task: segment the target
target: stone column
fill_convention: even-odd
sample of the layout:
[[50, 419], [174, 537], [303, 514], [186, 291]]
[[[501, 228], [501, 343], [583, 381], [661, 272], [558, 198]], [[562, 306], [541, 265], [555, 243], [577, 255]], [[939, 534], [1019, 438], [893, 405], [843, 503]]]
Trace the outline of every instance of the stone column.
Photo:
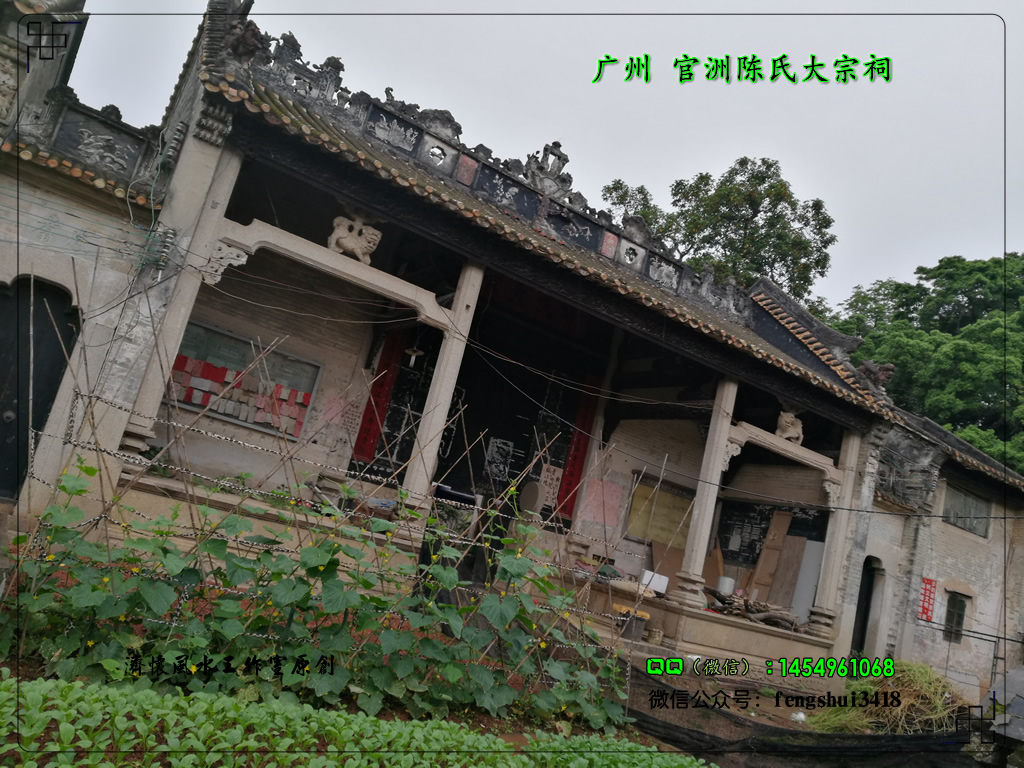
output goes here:
[[437, 467], [437, 457], [443, 430], [446, 424], [484, 274], [483, 267], [466, 262], [462, 270], [451, 310], [452, 326], [444, 335], [416, 436], [412, 457], [404, 478], [404, 488], [408, 492], [411, 505], [419, 506], [430, 493], [430, 484]]
[[[205, 152], [220, 152], [216, 162], [207, 161], [201, 169], [213, 171], [211, 179], [195, 179], [198, 188], [209, 192], [199, 196], [198, 205], [192, 205], [180, 215], [169, 219], [186, 227], [179, 229], [178, 243], [183, 251], [179, 276], [167, 310], [157, 332], [153, 351], [135, 401], [134, 414], [129, 417], [121, 443], [121, 449], [128, 452], [144, 451], [147, 439], [153, 437], [152, 422], [163, 399], [168, 378], [192, 311], [200, 286], [204, 283], [216, 284], [227, 266], [244, 264], [248, 254], [217, 242], [218, 229], [243, 161], [242, 153], [232, 149], [216, 150], [208, 145], [196, 142]], [[186, 171], [184, 157], [176, 172], [175, 181]]]
[[[142, 450], [150, 433], [151, 418], [134, 416], [129, 426], [129, 410], [155, 415], [165, 387], [161, 364], [168, 373], [201, 280], [197, 269], [210, 270], [207, 244], [214, 239], [216, 223], [220, 221], [242, 160], [239, 153], [188, 137], [167, 192], [159, 223], [148, 246], [154, 261], [141, 268], [133, 281], [117, 326], [108, 331], [109, 345], [99, 366], [77, 374], [76, 385], [114, 405], [94, 400], [87, 418], [85, 402], [72, 401], [71, 379], [66, 377], [65, 401], [55, 402], [54, 413], [68, 413], [67, 435], [75, 442], [99, 445], [100, 453], [52, 439], [40, 442], [35, 459], [35, 473], [47, 483], [55, 480], [71, 457], [82, 452], [89, 464], [101, 469], [93, 492], [108, 498], [114, 495], [124, 462], [106, 452], [125, 447], [130, 452]], [[49, 490], [45, 485], [42, 493], [32, 496], [31, 507], [45, 505]], [[81, 338], [90, 339], [97, 327], [87, 322]]]
[[728, 440], [738, 386], [737, 380], [723, 378], [718, 385], [712, 417], [702, 462], [699, 482], [692, 508], [688, 535], [681, 569], [678, 573], [679, 585], [670, 598], [683, 606], [701, 609], [706, 605], [702, 590], [704, 583], [702, 575], [708, 542], [710, 537], [721, 477], [733, 452], [728, 450]]
[[861, 434], [848, 429], [844, 433], [839, 460], [842, 476], [837, 494], [826, 484], [830, 506], [834, 508], [830, 513], [820, 574], [813, 604], [810, 609], [809, 628], [810, 634], [831, 640], [837, 609], [838, 591], [843, 568], [853, 566], [846, 562], [847, 538], [857, 474], [857, 463], [860, 452]]

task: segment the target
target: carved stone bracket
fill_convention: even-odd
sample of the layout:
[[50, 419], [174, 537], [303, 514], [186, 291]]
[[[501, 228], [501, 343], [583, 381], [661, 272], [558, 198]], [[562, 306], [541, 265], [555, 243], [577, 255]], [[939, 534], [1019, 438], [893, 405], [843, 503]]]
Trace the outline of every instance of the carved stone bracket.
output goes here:
[[828, 505], [830, 508], [834, 508], [838, 505], [840, 497], [841, 484], [835, 480], [827, 479], [823, 484], [828, 500]]
[[249, 256], [246, 252], [223, 243], [218, 243], [214, 248], [207, 265], [202, 272], [202, 281], [207, 284], [215, 284], [219, 282], [225, 269], [231, 266], [239, 266], [245, 264]]
[[732, 458], [740, 454], [744, 444], [730, 440], [726, 442], [724, 455], [721, 468], [723, 473], [727, 471]]

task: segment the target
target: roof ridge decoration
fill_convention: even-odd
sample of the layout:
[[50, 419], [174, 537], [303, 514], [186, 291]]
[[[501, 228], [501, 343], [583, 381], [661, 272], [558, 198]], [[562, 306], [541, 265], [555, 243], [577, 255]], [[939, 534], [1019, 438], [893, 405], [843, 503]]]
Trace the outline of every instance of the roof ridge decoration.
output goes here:
[[387, 87], [383, 101], [364, 92], [353, 93], [341, 85], [342, 62], [334, 57], [312, 66], [303, 61], [300, 42], [289, 32], [276, 39], [262, 32], [254, 22], [244, 17], [252, 3], [239, 4], [237, 0], [209, 0], [200, 79], [209, 91], [221, 93], [229, 102], [244, 102], [248, 111], [262, 111], [267, 119], [328, 148], [344, 143], [345, 129], [351, 129], [385, 151], [428, 172], [438, 183], [449, 184], [515, 218], [555, 243], [576, 245], [635, 275], [639, 282], [649, 284], [652, 298], [662, 292], [696, 301], [736, 324], [748, 325], [752, 309], [750, 299], [732, 283], [717, 284], [710, 273], [698, 274], [684, 262], [667, 257], [668, 249], [652, 235], [641, 217], [629, 217], [617, 227], [607, 212], [594, 210], [582, 194], [572, 189], [572, 176], [564, 170], [570, 159], [557, 140], [522, 160], [494, 158], [492, 151], [482, 144], [471, 149], [461, 142], [462, 127], [448, 110], [428, 109], [395, 98], [393, 88]]
[[[59, 172], [138, 205], [158, 209], [166, 188], [167, 174], [158, 174], [159, 150], [159, 129], [153, 127], [140, 129], [124, 122], [119, 109], [112, 104], [96, 109], [82, 104], [71, 86], [58, 85], [48, 91], [41, 103], [25, 104], [12, 131], [0, 146], [3, 151], [17, 156], [21, 159]], [[153, 201], [148, 200], [152, 189]]]

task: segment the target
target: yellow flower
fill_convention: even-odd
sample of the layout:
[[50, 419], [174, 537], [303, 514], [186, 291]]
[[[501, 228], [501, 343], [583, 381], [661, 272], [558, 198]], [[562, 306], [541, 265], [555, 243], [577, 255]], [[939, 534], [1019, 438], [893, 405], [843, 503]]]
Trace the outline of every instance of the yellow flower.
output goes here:
[[570, 619], [570, 614], [567, 610], [564, 614], [564, 618], [568, 619], [569, 617]]
[[103, 577], [103, 581], [104, 583], [108, 583], [110, 581], [109, 577]]
[[272, 600], [268, 600], [268, 601], [267, 605], [270, 606], [274, 605], [273, 604]]
[[215, 529], [217, 524], [215, 521], [211, 526], [211, 531], [214, 527]]
[[119, 620], [122, 621], [122, 622], [126, 620], [126, 617], [123, 613], [121, 616], [120, 614]]
[[437, 560], [439, 556], [435, 554], [436, 555], [432, 555], [432, 560]]
[[500, 596], [504, 597], [506, 594], [506, 592], [505, 591], [501, 591]]
[[540, 641], [540, 646], [542, 649], [546, 648], [546, 644], [544, 641]]
[[535, 631], [538, 627], [539, 626], [535, 623], [533, 623], [532, 627]]
[[55, 555], [51, 554], [46, 557], [46, 558], [47, 561], [51, 561], [55, 559]]
[[393, 533], [389, 531], [389, 532], [386, 533], [386, 538], [391, 538], [393, 535]]
[[38, 595], [34, 595], [33, 598], [34, 600], [38, 600]]
[[196, 671], [197, 673], [198, 667], [195, 665], [191, 665], [189, 668], [192, 674], [193, 672], [193, 675]]
[[95, 641], [90, 640], [86, 642], [88, 646], [91, 647], [95, 645]]
[[262, 591], [258, 590], [257, 595], [262, 595]]
[[141, 570], [137, 567], [133, 567], [131, 570], [132, 573], [139, 573], [140, 571]]

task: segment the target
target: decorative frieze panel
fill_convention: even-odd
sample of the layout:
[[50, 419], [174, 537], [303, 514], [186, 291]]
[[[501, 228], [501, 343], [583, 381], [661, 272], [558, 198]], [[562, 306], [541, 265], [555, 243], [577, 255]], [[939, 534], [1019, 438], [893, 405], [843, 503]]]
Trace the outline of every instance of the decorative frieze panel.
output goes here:
[[537, 193], [525, 186], [513, 182], [510, 177], [487, 165], [482, 165], [476, 181], [476, 191], [500, 208], [517, 214], [528, 221], [532, 221], [537, 215], [540, 205], [540, 197]]
[[414, 154], [424, 133], [422, 130], [379, 109], [375, 108], [370, 110], [370, 115], [364, 131], [372, 137], [407, 154]]

